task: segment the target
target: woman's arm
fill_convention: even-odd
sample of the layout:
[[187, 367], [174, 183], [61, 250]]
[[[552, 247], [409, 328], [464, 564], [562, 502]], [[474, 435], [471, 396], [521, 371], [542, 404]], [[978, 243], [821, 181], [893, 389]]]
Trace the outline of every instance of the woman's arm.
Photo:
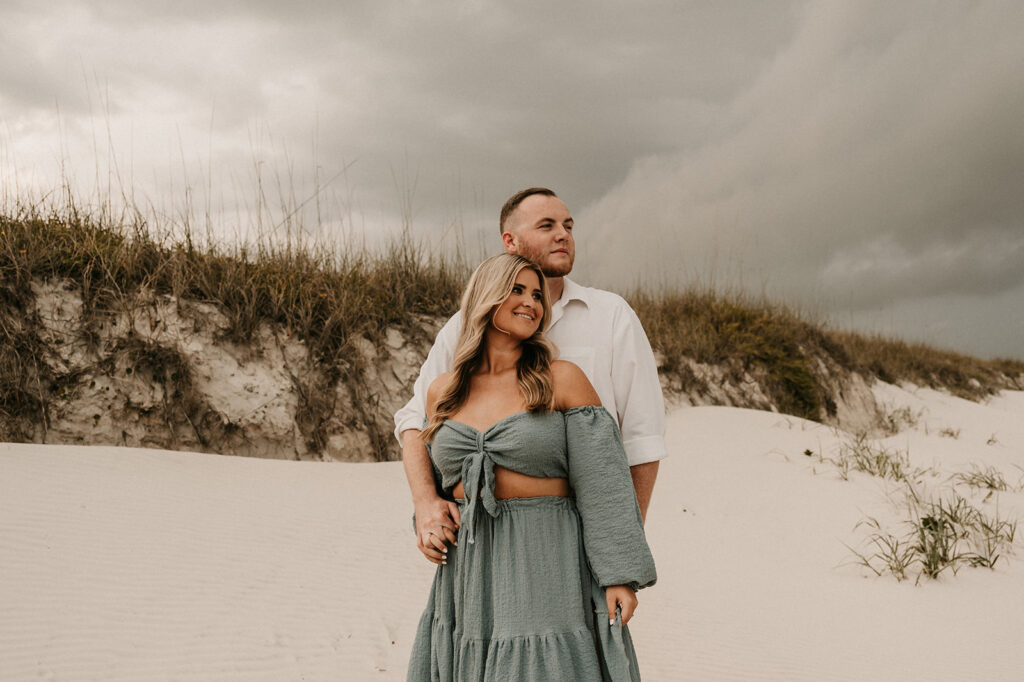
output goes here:
[[[622, 624], [629, 623], [638, 602], [634, 588], [653, 583], [655, 575], [653, 563], [643, 535], [642, 523], [622, 445], [614, 420], [600, 406], [600, 399], [581, 369], [569, 362], [557, 362], [551, 365], [556, 408], [564, 411], [582, 409], [567, 415], [567, 441], [570, 481], [573, 486], [584, 527], [584, 540], [592, 570], [603, 587], [610, 621], [614, 621], [617, 606], [621, 610]], [[612, 582], [617, 578], [630, 580], [629, 584]], [[574, 423], [578, 421], [588, 422], [585, 426]]]

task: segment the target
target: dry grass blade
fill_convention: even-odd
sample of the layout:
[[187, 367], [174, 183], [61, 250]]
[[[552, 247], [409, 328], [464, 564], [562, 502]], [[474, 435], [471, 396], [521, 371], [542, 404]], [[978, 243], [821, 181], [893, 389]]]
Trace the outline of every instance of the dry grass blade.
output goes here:
[[1007, 491], [1008, 485], [1001, 471], [993, 466], [989, 466], [983, 469], [974, 464], [970, 472], [961, 473], [955, 474], [952, 478], [953, 481], [974, 487], [996, 491]]
[[[271, 324], [302, 340], [327, 383], [295, 386], [301, 398], [300, 417], [311, 450], [318, 451], [323, 447], [325, 417], [334, 409], [332, 383], [351, 382], [353, 394], [369, 396], [359, 344], [382, 345], [388, 328], [398, 328], [414, 340], [425, 333], [409, 312], [441, 316], [454, 312], [466, 273], [464, 266], [433, 258], [407, 241], [375, 256], [366, 251], [338, 254], [323, 247], [284, 244], [240, 245], [227, 250], [211, 243], [199, 246], [189, 231], [180, 239], [152, 231], [144, 222], [110, 223], [70, 210], [45, 214], [26, 207], [12, 215], [0, 215], [0, 353], [0, 436], [7, 440], [31, 440], [47, 427], [49, 405], [72, 378], [51, 369], [59, 363], [47, 362], [50, 350], [34, 312], [32, 283], [59, 280], [76, 289], [82, 300], [82, 336], [97, 339], [96, 329], [119, 313], [128, 313], [156, 294], [213, 304], [229, 319], [221, 339], [243, 345], [251, 343], [261, 324]], [[187, 373], [174, 368], [180, 358], [160, 356], [168, 371], [157, 374], [182, 378], [167, 394], [168, 424], [179, 421], [194, 430], [200, 443], [207, 443], [198, 413], [202, 412], [187, 384]], [[393, 449], [384, 429], [364, 418], [379, 458], [386, 458]], [[359, 400], [356, 409], [364, 409], [373, 401]], [[147, 349], [138, 349], [143, 360], [153, 354]]]

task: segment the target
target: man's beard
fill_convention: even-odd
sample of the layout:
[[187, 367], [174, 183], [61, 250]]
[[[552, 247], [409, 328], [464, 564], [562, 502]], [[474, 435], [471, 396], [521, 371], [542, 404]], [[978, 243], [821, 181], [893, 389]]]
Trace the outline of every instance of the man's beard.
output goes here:
[[574, 263], [574, 258], [569, 255], [569, 262], [564, 265], [558, 265], [547, 262], [540, 256], [547, 256], [549, 254], [527, 250], [521, 250], [519, 254], [539, 266], [545, 277], [561, 277], [570, 273]]
[[572, 262], [564, 266], [552, 267], [542, 267], [541, 269], [545, 277], [561, 277], [570, 273], [572, 269]]

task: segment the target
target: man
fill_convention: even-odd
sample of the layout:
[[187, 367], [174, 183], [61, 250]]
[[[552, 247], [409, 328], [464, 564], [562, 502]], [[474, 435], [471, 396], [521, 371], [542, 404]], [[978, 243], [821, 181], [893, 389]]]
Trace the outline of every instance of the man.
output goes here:
[[[580, 286], [566, 277], [574, 264], [573, 220], [566, 205], [548, 188], [529, 188], [511, 196], [500, 212], [501, 238], [506, 251], [524, 256], [538, 264], [547, 278], [552, 306], [552, 320], [546, 335], [558, 346], [558, 358], [578, 364], [594, 386], [604, 407], [618, 420], [642, 516], [646, 516], [660, 460], [666, 456], [664, 441], [664, 406], [656, 365], [649, 342], [636, 315], [622, 298], [609, 292]], [[457, 313], [442, 327], [415, 383], [413, 399], [395, 415], [396, 434], [402, 446], [403, 463], [413, 496], [419, 549], [435, 564], [445, 560], [435, 541], [431, 545], [430, 534], [453, 544], [460, 519], [457, 505], [441, 498], [435, 487], [432, 467], [426, 447], [419, 437], [425, 416], [426, 390], [434, 379], [450, 369], [461, 322], [461, 313]]]

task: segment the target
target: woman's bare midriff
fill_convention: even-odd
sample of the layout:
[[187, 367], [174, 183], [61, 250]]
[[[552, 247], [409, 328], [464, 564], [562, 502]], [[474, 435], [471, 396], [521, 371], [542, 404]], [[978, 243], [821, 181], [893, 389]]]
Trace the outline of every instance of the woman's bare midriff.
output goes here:
[[[570, 489], [567, 479], [561, 478], [542, 478], [525, 475], [499, 466], [494, 466], [495, 480], [495, 499], [502, 499], [540, 497], [569, 497]], [[463, 484], [460, 480], [454, 488], [452, 494], [455, 499], [463, 499], [465, 495]]]

